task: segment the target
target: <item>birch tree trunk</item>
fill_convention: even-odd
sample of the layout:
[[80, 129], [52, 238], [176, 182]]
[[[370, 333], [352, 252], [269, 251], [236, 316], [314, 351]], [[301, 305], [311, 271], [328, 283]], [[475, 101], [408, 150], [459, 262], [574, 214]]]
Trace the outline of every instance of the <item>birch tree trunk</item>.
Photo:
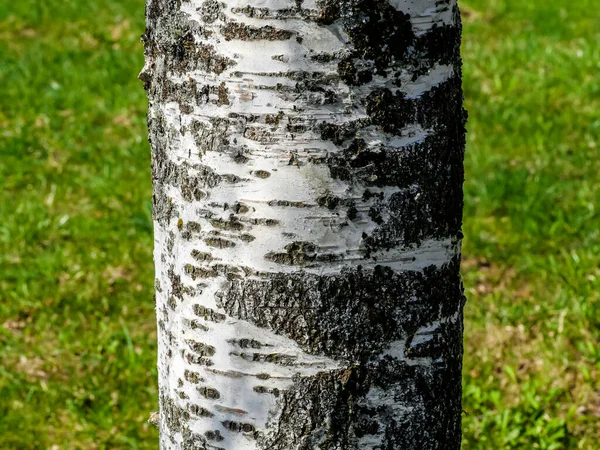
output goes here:
[[149, 131], [152, 153], [160, 403], [159, 424], [161, 449], [291, 450], [412, 449], [457, 449], [460, 445], [462, 326], [463, 293], [459, 274], [465, 113], [462, 106], [459, 11], [453, 0], [147, 0], [146, 65], [140, 75], [149, 96]]

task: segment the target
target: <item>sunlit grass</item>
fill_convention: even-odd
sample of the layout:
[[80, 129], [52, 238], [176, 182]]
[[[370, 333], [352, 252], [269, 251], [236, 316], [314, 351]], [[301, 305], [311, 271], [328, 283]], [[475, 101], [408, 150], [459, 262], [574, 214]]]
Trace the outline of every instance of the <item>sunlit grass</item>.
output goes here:
[[0, 6], [0, 139], [2, 192], [0, 232], [0, 363], [0, 448], [5, 449], [60, 449], [156, 448], [156, 433], [146, 422], [149, 412], [156, 410], [155, 327], [153, 318], [149, 154], [145, 130], [145, 96], [136, 75], [142, 65], [143, 1], [72, 2], [56, 1], [3, 2]]
[[516, 448], [562, 449], [567, 448], [597, 449], [600, 441], [599, 339], [600, 335], [598, 211], [600, 188], [598, 147], [600, 134], [600, 51], [599, 14], [588, 1], [575, 2], [522, 1], [465, 1], [464, 84], [470, 118], [466, 165], [464, 275], [467, 292], [464, 379], [464, 447], [481, 449]]

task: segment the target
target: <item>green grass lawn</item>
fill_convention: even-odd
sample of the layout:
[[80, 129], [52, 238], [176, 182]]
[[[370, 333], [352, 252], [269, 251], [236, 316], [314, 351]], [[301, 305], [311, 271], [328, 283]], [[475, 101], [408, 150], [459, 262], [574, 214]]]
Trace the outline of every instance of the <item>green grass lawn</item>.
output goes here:
[[[149, 155], [145, 126], [146, 99], [137, 75], [142, 66], [143, 0], [25, 0], [0, 2], [0, 218], [0, 449], [157, 449], [157, 432], [146, 423], [149, 413], [157, 409], [156, 388]], [[600, 215], [600, 26], [598, 0], [464, 0], [464, 87], [470, 116], [467, 155], [464, 261], [464, 279], [467, 292], [464, 381], [464, 449], [600, 449]]]

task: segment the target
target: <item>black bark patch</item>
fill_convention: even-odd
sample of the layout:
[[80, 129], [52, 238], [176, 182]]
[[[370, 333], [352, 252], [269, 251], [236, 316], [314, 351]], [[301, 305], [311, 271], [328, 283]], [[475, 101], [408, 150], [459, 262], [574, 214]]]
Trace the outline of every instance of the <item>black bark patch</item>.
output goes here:
[[223, 13], [224, 4], [216, 0], [206, 0], [203, 4], [201, 8], [201, 16], [203, 21], [207, 23], [213, 23], [217, 20], [225, 17]]
[[306, 208], [312, 206], [304, 202], [300, 202], [284, 200], [272, 200], [268, 202], [269, 207], [270, 206], [290, 207], [299, 208]]
[[209, 417], [209, 418], [214, 416], [214, 414], [206, 409], [197, 405], [192, 403], [188, 403], [187, 406], [187, 410], [192, 414], [195, 416], [200, 417], [205, 417], [203, 418]]
[[458, 269], [457, 259], [439, 269], [433, 266], [417, 272], [410, 271], [398, 273], [378, 265], [374, 270], [346, 269], [339, 275], [320, 276], [302, 272], [287, 274], [263, 274], [261, 279], [238, 279], [231, 282], [228, 288], [219, 294], [221, 305], [229, 315], [255, 324], [294, 339], [306, 351], [313, 354], [323, 354], [352, 361], [363, 361], [383, 351], [392, 341], [408, 337], [413, 329], [453, 313], [458, 309], [462, 291]]
[[[327, 161], [332, 177], [354, 183], [360, 182], [367, 186], [395, 186], [402, 190], [386, 199], [375, 199], [368, 214], [379, 226], [363, 241], [368, 254], [376, 249], [388, 249], [401, 245], [419, 244], [423, 240], [429, 238], [441, 238], [459, 235], [462, 219], [463, 196], [462, 192], [466, 113], [462, 108], [462, 94], [460, 79], [454, 78], [428, 92], [418, 99], [407, 99], [403, 96], [392, 95], [391, 91], [384, 89], [375, 91], [369, 96], [367, 111], [373, 124], [380, 126], [387, 132], [397, 134], [408, 123], [421, 123], [424, 128], [431, 128], [435, 131], [423, 141], [400, 148], [381, 146], [370, 147], [362, 138], [345, 139], [346, 146], [341, 153], [329, 155]], [[322, 136], [326, 129], [329, 139], [340, 142], [334, 126], [322, 125]], [[365, 191], [364, 202], [372, 197], [370, 191]]]
[[303, 265], [314, 261], [315, 259], [316, 245], [310, 242], [296, 241], [286, 245], [284, 248], [285, 252], [270, 252], [265, 255], [265, 259], [284, 265]]
[[209, 430], [204, 433], [204, 435], [208, 440], [215, 441], [221, 441], [225, 439], [221, 434], [220, 430]]
[[213, 400], [218, 399], [220, 398], [220, 394], [218, 390], [210, 387], [203, 386], [197, 388], [198, 393], [204, 397], [208, 399], [212, 399]]
[[215, 237], [211, 237], [204, 239], [204, 241], [209, 246], [221, 249], [226, 248], [234, 247], [236, 246], [235, 242], [223, 238]]
[[350, 57], [344, 57], [338, 64], [338, 73], [341, 79], [348, 85], [353, 86], [365, 84], [372, 81], [372, 75], [371, 68], [367, 68], [362, 70], [358, 69], [355, 65], [355, 60]]
[[211, 309], [198, 304], [194, 304], [192, 308], [194, 313], [198, 316], [203, 318], [206, 320], [214, 322], [221, 322], [225, 320], [226, 316]]
[[[391, 358], [351, 366], [346, 369], [323, 373], [299, 380], [291, 389], [281, 394], [282, 413], [278, 419], [272, 419], [266, 428], [277, 430], [274, 434], [265, 433], [258, 441], [262, 449], [282, 450], [291, 448], [302, 450], [321, 448], [340, 450], [361, 448], [359, 439], [366, 436], [380, 441], [379, 449], [390, 450], [428, 449], [435, 450], [456, 450], [460, 448], [461, 404], [461, 362], [462, 349], [460, 337], [462, 328], [459, 321], [448, 333], [443, 352], [443, 363], [430, 366], [408, 365], [403, 361]], [[369, 402], [369, 394], [372, 390], [387, 396], [397, 405]], [[398, 411], [403, 406], [406, 412]]]
[[206, 252], [202, 252], [198, 250], [194, 249], [193, 251], [192, 249], [191, 255], [194, 259], [200, 262], [207, 262], [212, 261], [213, 258], [211, 254]]
[[440, 26], [436, 24], [426, 33], [419, 37], [416, 44], [416, 52], [421, 54], [422, 57], [429, 60], [433, 63], [444, 64], [454, 64], [460, 57], [459, 52], [460, 46], [459, 46], [461, 34], [461, 26], [447, 25]]
[[210, 220], [211, 225], [215, 228], [220, 230], [231, 231], [231, 230], [236, 231], [240, 231], [244, 229], [244, 225], [240, 222], [232, 215], [228, 220], [218, 219], [214, 219]]
[[319, 9], [319, 15], [316, 23], [323, 25], [329, 25], [331, 24], [340, 18], [340, 1], [336, 0], [317, 0], [316, 4]]
[[408, 50], [415, 40], [409, 15], [397, 10], [388, 1], [372, 0], [321, 0], [316, 3], [320, 10], [318, 23], [328, 25], [338, 20], [349, 37], [350, 50], [348, 56], [341, 61], [339, 67], [341, 79], [350, 85], [358, 85], [367, 83], [372, 80], [372, 75], [368, 67], [357, 69], [356, 65], [369, 61], [373, 66], [373, 71], [379, 75], [386, 76], [389, 68], [398, 65], [405, 59]]
[[311, 60], [322, 63], [326, 63], [330, 62], [334, 60], [338, 57], [336, 54], [328, 53], [316, 53], [318, 54], [311, 55], [310, 58]]
[[261, 127], [258, 126], [254, 127], [249, 127], [245, 128], [243, 136], [248, 139], [262, 143], [268, 143], [272, 141], [273, 137], [272, 133], [268, 129]]
[[333, 210], [337, 207], [340, 202], [340, 198], [330, 193], [327, 193], [322, 195], [317, 198], [317, 203], [319, 206], [324, 207], [328, 209]]
[[168, 270], [167, 275], [171, 283], [171, 288], [169, 294], [176, 297], [181, 300], [183, 299], [184, 288], [182, 284], [180, 275], [176, 274], [173, 269], [172, 265]]
[[198, 222], [192, 221], [188, 221], [185, 226], [187, 231], [188, 231], [191, 233], [197, 233], [201, 231], [201, 226]]
[[230, 104], [228, 96], [229, 92], [227, 88], [226, 87], [225, 82], [222, 82], [219, 86], [217, 90], [218, 99], [217, 100], [216, 104], [219, 106], [225, 105], [229, 105]]
[[227, 341], [229, 343], [233, 345], [237, 346], [241, 348], [245, 348], [260, 349], [266, 346], [270, 346], [268, 344], [264, 344], [260, 342], [253, 339], [247, 338], [242, 338], [238, 339], [231, 339]]
[[184, 273], [188, 276], [193, 280], [200, 278], [213, 278], [219, 275], [218, 274], [217, 271], [212, 268], [197, 267], [190, 264], [186, 264], [184, 268]]
[[426, 74], [437, 64], [453, 65], [455, 69], [460, 70], [461, 63], [460, 54], [460, 45], [462, 29], [459, 11], [456, 4], [453, 9], [454, 19], [455, 25], [444, 25], [440, 26], [436, 24], [426, 33], [420, 36], [415, 40], [413, 49], [406, 58], [406, 65], [411, 67], [412, 77], [413, 82], [420, 76]]
[[222, 425], [228, 430], [233, 432], [246, 433], [252, 433], [256, 430], [253, 424], [227, 420], [222, 422]]
[[344, 124], [334, 124], [326, 122], [321, 122], [318, 127], [318, 129], [321, 139], [331, 141], [337, 145], [341, 145], [346, 141], [356, 136], [357, 131], [365, 126], [368, 126], [369, 122], [368, 120], [356, 120], [343, 123]]
[[184, 373], [184, 376], [185, 380], [193, 384], [196, 384], [201, 382], [204, 381], [204, 380], [198, 372], [194, 372], [187, 369], [186, 369]]
[[246, 25], [236, 22], [231, 22], [220, 28], [221, 32], [227, 41], [232, 40], [254, 41], [257, 40], [289, 40], [294, 34], [293, 32], [286, 30], [278, 29], [268, 25], [263, 27], [258, 28]]
[[265, 170], [256, 170], [258, 171], [253, 171], [252, 173], [255, 177], [263, 179], [269, 178], [271, 175], [271, 173]]
[[200, 356], [209, 356], [207, 357], [213, 356], [217, 352], [214, 346], [210, 345], [200, 342], [192, 340], [187, 340], [186, 342], [189, 346], [191, 350]]
[[372, 91], [365, 100], [366, 111], [370, 119], [372, 124], [379, 126], [384, 131], [390, 133], [394, 132], [398, 133], [412, 121], [414, 114], [413, 102], [406, 100], [404, 93], [400, 92], [393, 94], [389, 89], [381, 88]]

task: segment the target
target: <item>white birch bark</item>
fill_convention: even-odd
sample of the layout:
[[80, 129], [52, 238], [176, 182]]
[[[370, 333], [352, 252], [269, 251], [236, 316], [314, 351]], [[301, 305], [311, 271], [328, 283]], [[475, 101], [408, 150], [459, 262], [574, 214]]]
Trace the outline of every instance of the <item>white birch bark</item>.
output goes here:
[[147, 0], [146, 65], [140, 75], [148, 92], [154, 190], [156, 305], [159, 333], [160, 449], [286, 450], [321, 449], [451, 449], [460, 447], [462, 328], [463, 295], [459, 274], [465, 113], [462, 108], [459, 12], [454, 0]]

